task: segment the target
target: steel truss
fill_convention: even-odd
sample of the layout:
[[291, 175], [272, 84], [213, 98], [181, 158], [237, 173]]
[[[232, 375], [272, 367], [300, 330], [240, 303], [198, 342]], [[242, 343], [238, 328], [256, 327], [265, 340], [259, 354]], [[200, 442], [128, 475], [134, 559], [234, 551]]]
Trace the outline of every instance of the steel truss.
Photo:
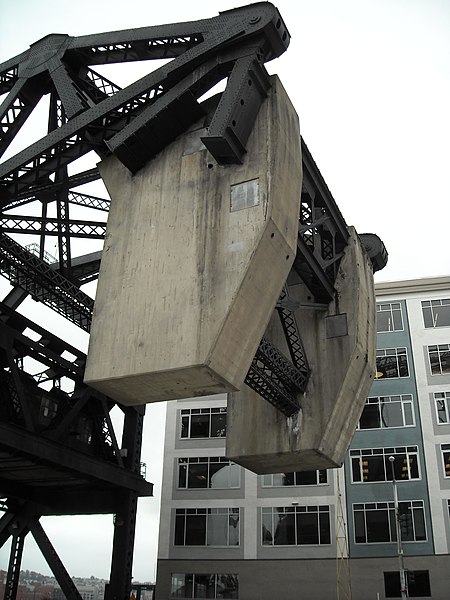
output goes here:
[[[24, 538], [31, 531], [67, 598], [80, 598], [38, 521], [43, 514], [115, 513], [115, 527], [108, 597], [129, 600], [137, 499], [152, 494], [152, 486], [139, 475], [144, 409], [119, 407], [125, 413], [121, 442], [117, 441], [110, 415], [115, 402], [83, 384], [85, 357], [79, 350], [19, 314], [16, 310], [29, 294], [88, 333], [92, 317], [93, 301], [80, 287], [98, 277], [101, 250], [83, 256], [73, 242], [104, 239], [109, 199], [74, 190], [99, 179], [98, 169], [77, 160], [93, 152], [100, 159], [114, 152], [132, 174], [208, 111], [200, 97], [222, 79], [227, 83], [202, 141], [220, 165], [245, 161], [246, 143], [271, 82], [263, 65], [285, 51], [289, 43], [289, 34], [278, 11], [268, 1], [224, 12], [211, 19], [75, 37], [53, 33], [36, 42], [28, 50], [0, 65], [0, 157], [5, 153], [42, 97], [49, 97], [48, 134], [0, 164], [0, 272], [14, 287], [0, 305], [0, 506], [4, 513], [0, 521], [0, 544], [12, 539], [6, 598], [15, 599]], [[304, 177], [295, 272], [310, 289], [315, 302], [327, 304], [334, 295], [334, 279], [348, 236], [346, 225], [307, 149], [303, 143]], [[290, 351], [290, 360], [263, 339], [246, 381], [288, 415], [298, 410], [299, 399], [307, 384], [309, 370], [295, 319], [287, 303], [289, 287], [284, 289], [277, 309]], [[97, 71], [103, 65], [154, 59], [166, 60], [164, 65], [123, 89]], [[48, 239], [56, 241], [56, 258], [49, 260]], [[80, 219], [80, 210], [93, 216]], [[36, 243], [29, 247], [29, 235]]]

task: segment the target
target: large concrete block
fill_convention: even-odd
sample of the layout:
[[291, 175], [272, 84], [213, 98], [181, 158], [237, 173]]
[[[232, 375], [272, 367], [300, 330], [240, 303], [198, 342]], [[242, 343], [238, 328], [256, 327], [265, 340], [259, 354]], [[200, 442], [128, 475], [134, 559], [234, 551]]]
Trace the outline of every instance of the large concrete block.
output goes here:
[[[258, 474], [277, 472], [309, 470], [335, 467], [341, 465], [353, 435], [375, 373], [376, 328], [375, 323], [375, 301], [372, 266], [354, 229], [350, 228], [351, 236], [336, 279], [336, 295], [326, 311], [299, 308], [295, 313], [311, 372], [306, 392], [300, 401], [301, 410], [289, 419], [245, 385], [240, 392], [228, 394], [226, 456]], [[289, 356], [283, 333], [274, 314], [265, 335]], [[289, 286], [290, 297], [303, 305], [312, 301], [304, 284], [299, 283]]]
[[279, 80], [274, 76], [269, 96], [261, 107], [249, 143], [244, 165], [217, 166], [199, 139], [205, 131], [203, 122], [176, 140], [134, 176], [113, 156], [103, 161], [98, 168], [112, 198], [98, 286], [85, 377], [86, 382], [120, 402], [129, 405], [216, 393], [240, 389], [294, 259], [296, 247], [302, 169], [298, 118]]

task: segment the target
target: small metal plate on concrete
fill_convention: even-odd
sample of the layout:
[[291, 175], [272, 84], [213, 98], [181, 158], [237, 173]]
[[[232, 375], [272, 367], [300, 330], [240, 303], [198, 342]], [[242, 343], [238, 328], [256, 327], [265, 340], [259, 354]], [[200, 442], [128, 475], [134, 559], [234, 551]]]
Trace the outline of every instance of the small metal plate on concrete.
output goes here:
[[252, 180], [237, 184], [231, 186], [230, 203], [230, 211], [233, 212], [253, 207], [259, 205], [259, 179]]
[[347, 314], [343, 313], [343, 314], [332, 315], [325, 318], [326, 330], [326, 336], [329, 340], [331, 338], [344, 336], [348, 335]]

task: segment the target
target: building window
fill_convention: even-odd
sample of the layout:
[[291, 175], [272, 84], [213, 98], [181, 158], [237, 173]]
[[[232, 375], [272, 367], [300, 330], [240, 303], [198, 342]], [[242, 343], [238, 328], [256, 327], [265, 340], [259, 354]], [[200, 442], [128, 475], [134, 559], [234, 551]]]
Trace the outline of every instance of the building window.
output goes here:
[[450, 298], [445, 299], [428, 301], [422, 301], [422, 309], [425, 328], [430, 328], [450, 326]]
[[188, 546], [239, 546], [239, 508], [194, 508], [192, 509], [176, 509], [175, 530], [175, 545]]
[[[395, 519], [395, 510], [393, 502], [373, 502], [375, 503], [354, 504], [353, 509], [355, 536], [355, 543], [359, 544], [397, 542]], [[399, 502], [399, 517], [402, 541], [406, 542], [413, 541], [426, 541], [426, 534], [423, 501], [417, 501], [405, 501]]]
[[226, 407], [219, 408], [181, 409], [181, 438], [214, 438], [226, 436]]
[[209, 598], [214, 599], [239, 599], [239, 576], [236, 574], [216, 574], [178, 573], [171, 576], [171, 593], [170, 598], [191, 599]]
[[327, 470], [319, 470], [298, 472], [294, 472], [271, 474], [266, 474], [262, 476], [262, 487], [281, 487], [285, 486], [287, 487], [311, 485], [316, 485], [327, 484]]
[[[408, 597], [431, 597], [431, 592], [429, 572], [425, 570], [421, 571], [414, 571], [406, 570], [406, 577], [408, 592]], [[401, 597], [400, 580], [400, 574], [397, 570], [393, 572], [384, 572], [385, 594], [386, 598], [392, 598]]]
[[447, 501], [447, 505], [449, 518], [450, 521], [450, 499], [448, 499]]
[[428, 351], [430, 363], [431, 371], [432, 375], [446, 374], [450, 374], [450, 344], [442, 344], [438, 345], [434, 345], [428, 346]]
[[178, 459], [178, 487], [181, 489], [219, 489], [240, 488], [240, 467], [225, 457], [188, 457]]
[[397, 331], [401, 331], [404, 329], [402, 315], [401, 304], [396, 302], [397, 303], [381, 303], [376, 305], [377, 313], [377, 332], [379, 333]]
[[438, 424], [450, 424], [450, 392], [434, 392], [434, 398], [436, 411], [437, 421]]
[[389, 457], [393, 455], [395, 459], [394, 464], [395, 477], [397, 481], [419, 479], [418, 452], [417, 446], [404, 447], [368, 449], [361, 449], [351, 450], [350, 454], [352, 473], [352, 483], [369, 482], [381, 482], [392, 481], [392, 469]]
[[290, 506], [286, 507], [262, 507], [262, 545], [275, 546], [282, 546], [293, 545], [297, 546], [308, 545], [322, 545], [331, 543], [330, 520], [330, 511], [329, 506]]
[[407, 394], [403, 395], [381, 396], [367, 398], [359, 423], [358, 428], [362, 430], [368, 429], [389, 428], [414, 426], [414, 416], [412, 402], [412, 395]]
[[441, 447], [442, 461], [443, 459], [444, 476], [446, 478], [450, 478], [450, 444], [442, 444]]
[[401, 347], [397, 348], [378, 349], [376, 352], [376, 379], [397, 378], [409, 376], [408, 360], [407, 355], [406, 348]]

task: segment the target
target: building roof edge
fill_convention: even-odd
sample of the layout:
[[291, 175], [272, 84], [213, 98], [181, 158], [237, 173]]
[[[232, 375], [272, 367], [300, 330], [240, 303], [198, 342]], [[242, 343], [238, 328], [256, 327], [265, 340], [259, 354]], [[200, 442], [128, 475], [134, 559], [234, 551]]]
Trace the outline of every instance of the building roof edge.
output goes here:
[[402, 293], [427, 292], [446, 290], [450, 290], [450, 276], [440, 276], [438, 277], [428, 277], [417, 279], [394, 281], [378, 282], [374, 284], [376, 296]]

